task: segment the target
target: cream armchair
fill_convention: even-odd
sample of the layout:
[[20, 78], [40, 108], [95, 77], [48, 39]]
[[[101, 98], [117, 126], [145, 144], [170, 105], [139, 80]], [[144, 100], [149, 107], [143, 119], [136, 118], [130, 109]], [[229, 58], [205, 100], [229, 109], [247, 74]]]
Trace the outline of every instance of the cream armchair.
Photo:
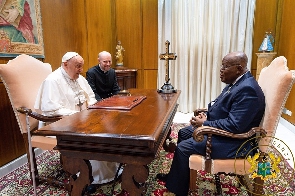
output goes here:
[[0, 77], [4, 84], [19, 126], [21, 132], [23, 136], [24, 141], [31, 173], [31, 177], [35, 186], [39, 184], [39, 181], [45, 181], [57, 185], [63, 185], [63, 183], [49, 178], [39, 176], [38, 173], [34, 151], [34, 148], [39, 148], [45, 150], [52, 150], [57, 144], [56, 138], [39, 136], [31, 135], [31, 131], [36, 130], [38, 127], [39, 120], [46, 122], [53, 122], [62, 118], [60, 117], [48, 117], [38, 114], [33, 108], [38, 91], [41, 84], [52, 71], [51, 65], [47, 63], [44, 63], [28, 55], [22, 54], [11, 60], [6, 64], [0, 64]]
[[[198, 155], [191, 155], [189, 160], [190, 174], [190, 191], [194, 191], [196, 187], [197, 170], [204, 170], [215, 175], [217, 195], [222, 195], [221, 191], [219, 174], [223, 173], [228, 174], [239, 176], [239, 181], [247, 187], [248, 193], [250, 195], [262, 195], [264, 180], [257, 176], [253, 181], [249, 177], [250, 171], [252, 165], [245, 159], [235, 159], [213, 160], [210, 155], [211, 151], [211, 141], [210, 139], [213, 134], [221, 135], [226, 137], [237, 138], [249, 138], [258, 133], [260, 134], [259, 138], [258, 147], [261, 153], [257, 160], [260, 161], [268, 152], [272, 144], [272, 139], [275, 135], [276, 130], [286, 101], [294, 83], [295, 77], [295, 72], [288, 70], [286, 57], [281, 56], [274, 59], [269, 66], [262, 70], [259, 77], [258, 82], [264, 92], [266, 104], [264, 117], [261, 123], [260, 127], [256, 127], [243, 134], [232, 134], [227, 131], [205, 126], [197, 128], [192, 135], [196, 141], [202, 140], [204, 135], [208, 135], [206, 146], [206, 155], [205, 157]], [[245, 182], [250, 180], [253, 184]]]

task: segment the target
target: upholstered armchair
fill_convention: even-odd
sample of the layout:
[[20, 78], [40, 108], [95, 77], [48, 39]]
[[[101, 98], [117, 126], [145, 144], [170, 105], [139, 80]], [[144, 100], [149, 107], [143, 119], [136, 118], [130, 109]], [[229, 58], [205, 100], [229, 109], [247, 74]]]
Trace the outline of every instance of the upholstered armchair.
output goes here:
[[45, 181], [57, 185], [63, 185], [63, 183], [49, 178], [39, 176], [38, 173], [34, 151], [35, 148], [39, 148], [45, 150], [52, 150], [56, 146], [57, 142], [56, 138], [39, 136], [31, 135], [31, 131], [37, 130], [39, 121], [48, 122], [53, 122], [62, 118], [60, 117], [46, 117], [36, 112], [33, 108], [38, 91], [41, 84], [52, 71], [51, 65], [47, 63], [44, 63], [28, 55], [22, 54], [11, 60], [6, 64], [0, 64], [0, 77], [4, 84], [19, 126], [20, 131], [23, 136], [24, 141], [31, 173], [31, 177], [33, 181], [34, 187], [39, 184], [40, 181]]
[[285, 103], [292, 88], [295, 78], [295, 72], [288, 70], [286, 57], [281, 56], [274, 59], [269, 66], [264, 68], [261, 72], [258, 82], [264, 92], [266, 104], [264, 117], [259, 127], [255, 127], [243, 134], [233, 134], [226, 131], [206, 126], [200, 127], [195, 130], [193, 134], [194, 139], [198, 142], [203, 140], [203, 136], [207, 134], [206, 149], [206, 155], [205, 157], [198, 155], [191, 155], [189, 160], [190, 174], [190, 190], [194, 191], [196, 188], [197, 170], [204, 170], [215, 175], [215, 180], [217, 195], [222, 195], [219, 176], [221, 174], [228, 174], [238, 176], [241, 183], [246, 186], [249, 195], [263, 195], [263, 188], [264, 180], [260, 177], [250, 178], [251, 170], [251, 166], [256, 166], [249, 163], [246, 158], [244, 159], [235, 159], [213, 160], [210, 155], [211, 151], [211, 137], [215, 134], [236, 139], [239, 138], [249, 138], [257, 134], [258, 142], [258, 151], [260, 152], [259, 157], [256, 157], [258, 162], [268, 153], [271, 147], [273, 138], [275, 134]]

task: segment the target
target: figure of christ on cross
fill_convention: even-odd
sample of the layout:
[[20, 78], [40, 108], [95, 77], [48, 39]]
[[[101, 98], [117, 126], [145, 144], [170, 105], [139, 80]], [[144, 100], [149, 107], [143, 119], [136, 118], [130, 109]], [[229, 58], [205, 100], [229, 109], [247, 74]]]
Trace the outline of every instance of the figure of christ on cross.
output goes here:
[[166, 73], [165, 78], [165, 82], [163, 86], [158, 91], [158, 92], [163, 93], [175, 93], [176, 91], [173, 86], [168, 82], [170, 81], [169, 74], [169, 60], [175, 60], [177, 56], [175, 53], [169, 53], [169, 47], [170, 43], [167, 39], [165, 43], [166, 53], [160, 54], [159, 56], [160, 60], [165, 60]]

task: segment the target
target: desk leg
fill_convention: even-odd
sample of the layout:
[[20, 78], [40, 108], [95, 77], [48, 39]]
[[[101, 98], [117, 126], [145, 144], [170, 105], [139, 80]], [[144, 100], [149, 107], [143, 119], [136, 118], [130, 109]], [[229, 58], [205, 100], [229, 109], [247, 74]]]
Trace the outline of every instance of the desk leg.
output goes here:
[[147, 179], [149, 173], [148, 168], [146, 165], [133, 165], [127, 164], [124, 168], [122, 176], [122, 189], [126, 190], [130, 195], [131, 196], [136, 196], [143, 195], [143, 193], [146, 189], [145, 182]]
[[[90, 185], [90, 177], [92, 177], [92, 168], [90, 163], [89, 160], [80, 159], [69, 157], [63, 156], [63, 169], [71, 174], [70, 181], [69, 183], [71, 188], [70, 189], [70, 195], [73, 196], [82, 196], [87, 186]], [[75, 178], [71, 177], [77, 173], [80, 172], [79, 177]]]

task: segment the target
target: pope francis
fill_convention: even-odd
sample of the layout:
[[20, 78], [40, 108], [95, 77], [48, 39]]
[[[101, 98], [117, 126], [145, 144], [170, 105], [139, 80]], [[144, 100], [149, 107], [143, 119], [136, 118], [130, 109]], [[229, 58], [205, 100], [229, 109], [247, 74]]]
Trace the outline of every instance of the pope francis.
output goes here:
[[[43, 115], [49, 116], [60, 115], [64, 116], [73, 114], [87, 108], [87, 106], [96, 103], [95, 95], [94, 94], [86, 79], [80, 74], [83, 70], [84, 60], [78, 53], [74, 52], [67, 52], [62, 58], [62, 62], [60, 67], [51, 73], [45, 80], [42, 84], [39, 90], [35, 104], [35, 109], [41, 111]], [[90, 160], [92, 167], [92, 174], [94, 179], [92, 184], [101, 184], [109, 182], [113, 180], [119, 165], [119, 163], [115, 163], [103, 161]], [[40, 123], [39, 127], [43, 125]]]

